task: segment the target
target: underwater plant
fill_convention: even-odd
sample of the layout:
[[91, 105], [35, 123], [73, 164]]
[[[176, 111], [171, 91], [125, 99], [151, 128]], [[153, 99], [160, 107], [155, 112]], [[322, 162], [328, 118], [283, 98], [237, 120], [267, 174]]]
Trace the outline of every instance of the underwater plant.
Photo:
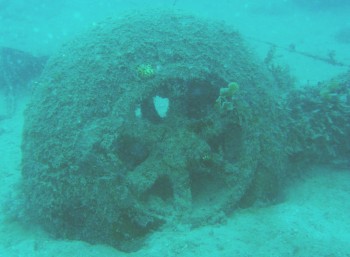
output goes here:
[[144, 79], [150, 78], [154, 76], [155, 74], [155, 72], [153, 68], [150, 64], [142, 64], [137, 67], [137, 72], [138, 76]]
[[239, 89], [239, 87], [238, 83], [234, 82], [230, 82], [227, 86], [227, 87], [220, 88], [220, 94], [215, 103], [215, 107], [221, 111], [231, 111], [234, 109], [233, 102], [234, 97]]
[[337, 96], [342, 87], [342, 85], [341, 81], [338, 81], [334, 79], [331, 80], [320, 85], [322, 86], [319, 93], [322, 98], [325, 99], [330, 99], [333, 97]]

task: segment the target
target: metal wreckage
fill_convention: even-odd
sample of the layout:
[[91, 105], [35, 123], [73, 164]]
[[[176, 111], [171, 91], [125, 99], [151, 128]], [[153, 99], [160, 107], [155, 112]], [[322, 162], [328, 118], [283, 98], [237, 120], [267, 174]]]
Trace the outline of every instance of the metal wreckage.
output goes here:
[[25, 113], [25, 125], [23, 134], [22, 187], [23, 207], [26, 219], [38, 223], [47, 231], [60, 238], [77, 239], [93, 243], [105, 243], [127, 252], [140, 249], [148, 235], [166, 225], [189, 224], [195, 227], [221, 222], [236, 209], [251, 206], [257, 202], [273, 203], [283, 200], [282, 188], [288, 179], [308, 166], [320, 164], [348, 165], [350, 150], [350, 74], [346, 74], [312, 87], [296, 88], [288, 74], [281, 69], [270, 69], [253, 55], [238, 32], [221, 23], [172, 12], [130, 14], [123, 19], [108, 20], [68, 43], [49, 60], [34, 90], [32, 99]]

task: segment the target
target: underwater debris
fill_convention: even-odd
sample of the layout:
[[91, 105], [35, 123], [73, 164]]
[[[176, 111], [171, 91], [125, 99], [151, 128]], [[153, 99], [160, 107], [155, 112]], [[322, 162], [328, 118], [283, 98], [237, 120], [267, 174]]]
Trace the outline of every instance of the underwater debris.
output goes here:
[[0, 91], [4, 94], [6, 103], [3, 105], [6, 105], [5, 110], [0, 113], [0, 118], [7, 118], [11, 116], [14, 112], [16, 108], [17, 104], [18, 97], [26, 94], [29, 90], [30, 85], [33, 79], [37, 78], [41, 73], [47, 60], [47, 57], [35, 57], [28, 53], [16, 49], [5, 47], [0, 47]]
[[264, 62], [269, 65], [275, 56], [276, 50], [276, 49], [280, 49], [287, 52], [292, 53], [299, 55], [329, 64], [334, 66], [345, 67], [349, 67], [350, 69], [350, 64], [343, 62], [340, 61], [335, 58], [336, 54], [336, 52], [332, 50], [328, 52], [328, 54], [324, 56], [313, 53], [298, 50], [296, 44], [292, 43], [287, 47], [281, 46], [269, 41], [262, 40], [252, 37], [246, 37], [247, 39], [260, 43], [265, 44], [270, 46], [270, 48], [265, 58]]
[[[23, 208], [27, 218], [37, 223], [58, 238], [83, 240], [92, 243], [107, 244], [126, 252], [136, 251], [143, 247], [145, 239], [164, 224], [168, 225], [186, 223], [193, 227], [215, 222], [239, 207], [251, 206], [258, 201], [274, 202], [280, 199], [280, 191], [285, 179], [301, 165], [335, 160], [337, 156], [349, 157], [349, 115], [345, 110], [349, 104], [348, 80], [328, 92], [340, 95], [334, 99], [321, 96], [319, 88], [284, 91], [267, 67], [255, 63], [239, 33], [222, 24], [186, 15], [164, 12], [130, 14], [126, 19], [106, 20], [101, 31], [98, 25], [85, 35], [66, 44], [48, 63], [25, 113], [22, 149], [22, 172]], [[145, 60], [145, 54], [148, 63], [161, 63], [162, 69], [156, 77], [150, 64], [140, 64], [139, 60]], [[96, 52], [103, 55], [94, 66], [85, 60]], [[224, 116], [213, 107], [215, 100], [221, 109], [227, 110]], [[102, 54], [97, 46], [103, 44], [106, 49]], [[153, 50], [144, 51], [147, 44], [151, 44]], [[222, 87], [234, 77], [235, 81]], [[117, 59], [111, 52], [119, 52]], [[50, 80], [50, 87], [44, 86]], [[129, 33], [123, 33], [126, 27]]]
[[290, 158], [294, 160], [298, 156], [303, 156], [303, 161], [311, 163], [335, 163], [350, 159], [350, 122], [350, 93], [348, 89], [348, 84], [350, 81], [350, 74], [345, 74], [326, 81], [325, 81], [314, 87], [310, 87], [298, 89], [294, 89], [288, 97], [288, 108], [291, 108], [290, 131], [289, 136], [291, 140], [290, 145], [296, 150], [290, 154]]

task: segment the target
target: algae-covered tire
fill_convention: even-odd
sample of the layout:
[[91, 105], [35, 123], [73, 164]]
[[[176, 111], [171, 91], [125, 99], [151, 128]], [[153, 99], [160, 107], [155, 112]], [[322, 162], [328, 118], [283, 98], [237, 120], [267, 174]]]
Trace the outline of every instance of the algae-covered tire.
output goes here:
[[[137, 250], [147, 235], [164, 224], [183, 222], [196, 226], [213, 222], [236, 208], [240, 204], [248, 204], [267, 196], [274, 197], [283, 167], [283, 133], [271, 127], [281, 115], [274, 96], [278, 89], [265, 70], [255, 60], [245, 46], [240, 34], [223, 24], [173, 12], [134, 13], [121, 19], [112, 19], [97, 25], [88, 32], [65, 45], [48, 63], [25, 113], [25, 123], [23, 143], [23, 188], [28, 216], [57, 237], [80, 239], [95, 243], [106, 243], [127, 251]], [[240, 88], [230, 95], [220, 95], [231, 81], [238, 84]]]

